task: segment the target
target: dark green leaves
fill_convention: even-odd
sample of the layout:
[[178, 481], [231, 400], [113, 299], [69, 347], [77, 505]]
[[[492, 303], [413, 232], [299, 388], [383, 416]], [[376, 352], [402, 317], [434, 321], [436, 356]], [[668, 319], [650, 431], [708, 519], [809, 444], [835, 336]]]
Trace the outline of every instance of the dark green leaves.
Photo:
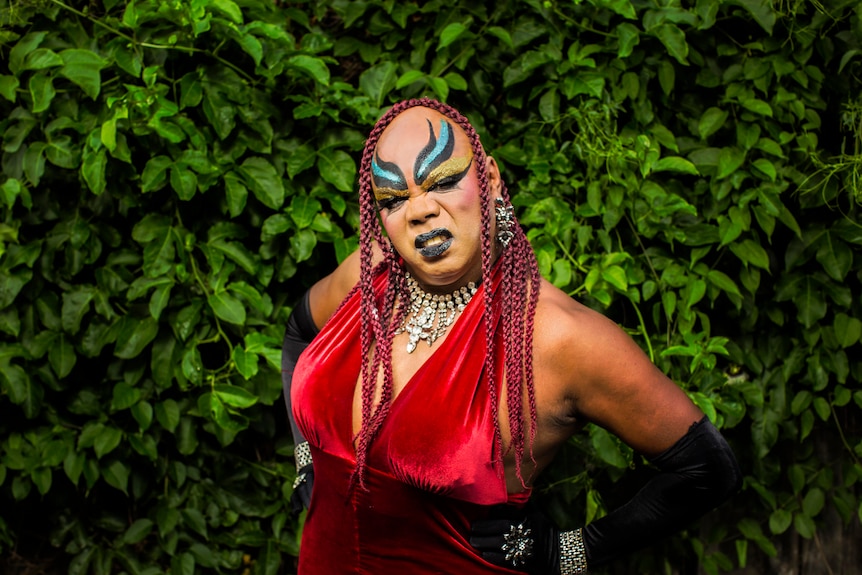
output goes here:
[[92, 51], [79, 49], [67, 49], [59, 53], [63, 65], [59, 73], [79, 86], [89, 97], [95, 100], [99, 94], [101, 86], [100, 71], [107, 66], [108, 62]]

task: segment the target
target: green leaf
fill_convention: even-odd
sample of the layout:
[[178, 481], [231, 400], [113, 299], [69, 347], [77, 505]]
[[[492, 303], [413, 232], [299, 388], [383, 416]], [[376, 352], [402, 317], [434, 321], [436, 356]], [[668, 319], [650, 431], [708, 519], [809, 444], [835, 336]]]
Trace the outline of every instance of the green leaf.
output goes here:
[[607, 282], [619, 291], [624, 292], [628, 289], [628, 282], [625, 271], [622, 267], [613, 265], [615, 266], [610, 266], [601, 270], [601, 277]]
[[123, 410], [131, 407], [140, 401], [141, 397], [141, 391], [124, 382], [118, 382], [113, 389], [111, 406], [112, 410]]
[[74, 347], [65, 334], [60, 333], [54, 340], [48, 354], [49, 361], [54, 371], [60, 379], [67, 377], [74, 367], [76, 363], [77, 357], [75, 353]]
[[356, 175], [356, 165], [352, 158], [345, 152], [341, 150], [326, 150], [318, 154], [317, 164], [319, 172], [322, 178], [333, 185], [339, 190], [345, 192], [351, 192]]
[[394, 87], [396, 83], [397, 66], [394, 62], [388, 61], [384, 61], [369, 68], [360, 75], [359, 84], [360, 88], [371, 100], [376, 107], [382, 106], [385, 97]]
[[299, 70], [307, 74], [317, 82], [327, 87], [330, 82], [330, 72], [326, 64], [322, 59], [306, 55], [297, 55], [292, 57], [287, 60], [288, 66]]
[[236, 386], [223, 384], [213, 386], [213, 392], [218, 396], [221, 401], [227, 405], [238, 408], [243, 409], [253, 406], [258, 402], [258, 397], [252, 394], [243, 388]]
[[698, 132], [702, 140], [706, 140], [711, 135], [723, 127], [730, 113], [717, 107], [710, 107], [702, 115], [698, 123]]
[[750, 239], [746, 239], [741, 242], [735, 242], [730, 245], [730, 249], [741, 260], [747, 264], [750, 264], [769, 271], [769, 257], [765, 249], [758, 243]]
[[321, 204], [317, 199], [304, 195], [297, 195], [291, 200], [289, 215], [299, 229], [309, 228], [317, 215], [323, 210]]
[[244, 184], [240, 181], [240, 177], [234, 172], [228, 172], [224, 177], [226, 196], [229, 212], [231, 217], [235, 217], [242, 213], [246, 205], [248, 194], [248, 190]]
[[718, 179], [724, 178], [736, 172], [745, 160], [745, 153], [737, 147], [726, 147], [721, 149], [716, 177]]
[[170, 298], [170, 293], [173, 286], [173, 281], [159, 286], [152, 293], [149, 303], [149, 310], [151, 317], [155, 320], [159, 319], [162, 311], [164, 310], [168, 303]]
[[667, 49], [669, 54], [675, 58], [680, 64], [687, 65], [688, 47], [685, 34], [681, 29], [674, 24], [665, 22], [659, 26], [656, 35]]
[[769, 520], [770, 531], [776, 535], [784, 533], [790, 526], [793, 520], [793, 514], [784, 509], [777, 509], [771, 513]]
[[159, 155], [148, 159], [141, 176], [141, 191], [144, 193], [157, 190], [164, 186], [167, 180], [166, 174], [168, 169], [174, 162], [167, 156]]
[[802, 513], [796, 513], [794, 517], [793, 524], [798, 534], [807, 539], [813, 538], [816, 528], [815, 524], [812, 518]]
[[238, 325], [244, 325], [246, 320], [246, 309], [238, 299], [226, 292], [220, 292], [208, 295], [207, 300], [210, 307], [216, 315], [216, 316], [225, 321]]
[[445, 27], [440, 34], [440, 40], [438, 46], [438, 50], [442, 49], [449, 45], [456, 40], [468, 30], [467, 26], [460, 22], [453, 22]]
[[761, 100], [754, 98], [749, 98], [740, 102], [742, 106], [748, 110], [757, 114], [769, 117], [773, 116], [772, 108], [769, 104]]
[[117, 460], [113, 460], [108, 466], [100, 468], [102, 476], [108, 484], [128, 495], [127, 487], [130, 470], [128, 466]]
[[640, 39], [640, 30], [635, 26], [627, 22], [624, 22], [616, 26], [615, 30], [618, 40], [617, 57], [623, 59], [630, 56], [635, 46], [639, 45]]
[[197, 190], [198, 180], [196, 174], [187, 168], [179, 166], [175, 164], [170, 170], [170, 183], [172, 188], [180, 199], [186, 201], [191, 200]]
[[842, 241], [834, 237], [832, 233], [827, 233], [823, 237], [816, 253], [816, 258], [820, 263], [829, 276], [839, 282], [843, 282], [852, 267], [853, 257], [852, 250]]
[[772, 182], [776, 182], [777, 173], [775, 168], [772, 162], [765, 158], [759, 158], [752, 162], [753, 167], [759, 171], [767, 176]]
[[151, 531], [154, 525], [152, 520], [145, 518], [139, 518], [127, 529], [122, 538], [122, 540], [125, 544], [134, 545], [142, 541]]
[[258, 372], [258, 355], [251, 353], [249, 353], [240, 346], [235, 346], [232, 353], [232, 358], [240, 374], [247, 380], [255, 376]]
[[236, 24], [243, 24], [243, 19], [242, 12], [238, 5], [231, 0], [209, 0], [209, 6], [222, 14]]
[[814, 486], [805, 496], [802, 503], [802, 511], [808, 516], [813, 518], [820, 514], [824, 507], [825, 503], [825, 497], [824, 492], [820, 489]]
[[208, 539], [208, 532], [206, 520], [201, 512], [194, 508], [186, 508], [181, 511], [183, 522], [205, 539]]
[[9, 51], [8, 62], [9, 70], [16, 75], [21, 71], [25, 58], [31, 53], [36, 50], [47, 35], [44, 30], [39, 32], [31, 32], [22, 37], [14, 47]]
[[20, 85], [18, 78], [14, 76], [0, 74], [0, 94], [6, 99], [15, 104], [17, 97], [17, 91]]
[[831, 408], [828, 401], [821, 397], [817, 397], [814, 399], [813, 406], [815, 411], [822, 421], [826, 421], [830, 418], [831, 414]]
[[63, 61], [61, 57], [52, 50], [45, 48], [37, 48], [25, 56], [22, 68], [24, 70], [40, 70], [63, 65]]
[[414, 70], [410, 70], [401, 75], [398, 79], [395, 86], [396, 89], [401, 89], [413, 83], [421, 80], [425, 78], [425, 73], [420, 70]]
[[628, 463], [625, 457], [621, 451], [617, 442], [605, 429], [597, 426], [592, 426], [590, 435], [592, 444], [598, 455], [605, 462], [615, 467], [623, 469], [628, 467]]
[[741, 296], [741, 294], [736, 283], [727, 275], [717, 270], [711, 270], [707, 273], [706, 277], [709, 282], [726, 292]]
[[93, 444], [94, 452], [99, 459], [114, 450], [119, 444], [122, 439], [123, 435], [121, 430], [117, 428], [108, 426], [103, 426], [98, 434], [95, 438]]
[[59, 73], [79, 86], [94, 101], [100, 93], [101, 83], [100, 71], [108, 65], [108, 61], [104, 60], [95, 53], [89, 50], [75, 49], [66, 49], [59, 53], [64, 64]]
[[272, 209], [277, 210], [284, 204], [285, 192], [283, 181], [273, 165], [265, 159], [258, 157], [252, 157], [245, 160], [238, 169], [246, 184], [263, 204]]
[[88, 286], [80, 286], [71, 291], [64, 292], [62, 298], [62, 309], [61, 314], [63, 331], [73, 335], [79, 331], [81, 322], [84, 316], [90, 309], [90, 303], [96, 294], [95, 290]]
[[317, 245], [317, 237], [315, 233], [309, 229], [300, 230], [290, 238], [290, 253], [296, 262], [301, 262], [310, 258], [314, 251], [315, 246]]
[[115, 348], [114, 355], [123, 359], [130, 359], [138, 356], [155, 338], [158, 332], [159, 325], [156, 320], [151, 317], [147, 317], [139, 320], [132, 317], [126, 317], [122, 325], [120, 332], [117, 337], [117, 342]]
[[180, 421], [180, 413], [179, 406], [175, 400], [171, 399], [167, 399], [156, 404], [155, 409], [156, 419], [162, 427], [168, 431], [174, 433]]
[[31, 76], [28, 86], [33, 103], [32, 112], [37, 114], [43, 112], [48, 109], [56, 93], [53, 84], [53, 78], [41, 72]]
[[667, 156], [669, 157], [664, 157], [653, 163], [651, 170], [654, 172], [668, 171], [684, 173], [692, 175], [698, 175], [700, 174], [695, 165], [690, 161], [678, 156]]
[[255, 570], [254, 575], [278, 575], [281, 563], [281, 553], [277, 543], [270, 538], [263, 547], [255, 563]]
[[152, 405], [146, 401], [140, 401], [132, 405], [130, 410], [133, 416], [138, 423], [141, 431], [146, 431], [151, 426], [153, 418], [153, 413], [154, 411]]
[[171, 572], [177, 575], [195, 575], [195, 561], [194, 556], [190, 553], [187, 552], [173, 556], [171, 560]]
[[833, 321], [833, 327], [837, 341], [841, 347], [846, 348], [850, 347], [862, 339], [862, 321], [855, 317], [849, 316], [843, 313], [837, 313]]
[[776, 21], [776, 14], [769, 0], [731, 0], [731, 3], [744, 7], [752, 16], [755, 20], [764, 30], [768, 35], [772, 35], [773, 28]]
[[100, 195], [106, 189], [106, 174], [107, 159], [105, 149], [101, 149], [97, 151], [88, 150], [84, 155], [81, 167], [81, 173], [90, 190], [96, 195]]

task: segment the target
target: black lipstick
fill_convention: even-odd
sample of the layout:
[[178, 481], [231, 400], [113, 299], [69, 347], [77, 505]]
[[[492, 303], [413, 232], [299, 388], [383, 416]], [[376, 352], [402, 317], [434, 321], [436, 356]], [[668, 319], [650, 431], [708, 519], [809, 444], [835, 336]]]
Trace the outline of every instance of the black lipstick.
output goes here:
[[[452, 245], [452, 236], [450, 232], [444, 228], [437, 228], [417, 236], [414, 241], [414, 244], [419, 253], [425, 257], [436, 257], [441, 255]], [[447, 238], [445, 241], [429, 246], [424, 246], [428, 241], [439, 237]]]

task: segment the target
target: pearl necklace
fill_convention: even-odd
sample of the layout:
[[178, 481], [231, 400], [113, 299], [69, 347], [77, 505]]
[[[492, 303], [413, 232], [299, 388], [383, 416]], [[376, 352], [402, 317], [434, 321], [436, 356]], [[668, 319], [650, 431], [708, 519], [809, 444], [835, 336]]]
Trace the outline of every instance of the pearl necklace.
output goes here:
[[447, 328], [452, 324], [459, 313], [463, 311], [477, 291], [476, 283], [471, 282], [450, 294], [431, 294], [423, 290], [411, 275], [407, 273], [406, 278], [410, 292], [410, 308], [401, 325], [395, 332], [396, 335], [407, 332], [410, 336], [405, 350], [411, 354], [416, 348], [419, 340], [424, 339], [431, 345], [446, 332]]

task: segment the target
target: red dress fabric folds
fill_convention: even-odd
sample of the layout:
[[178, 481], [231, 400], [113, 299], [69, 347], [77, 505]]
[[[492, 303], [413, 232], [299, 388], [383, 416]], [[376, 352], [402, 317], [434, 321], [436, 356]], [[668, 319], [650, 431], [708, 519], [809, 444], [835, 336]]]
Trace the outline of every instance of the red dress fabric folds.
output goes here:
[[[471, 522], [486, 515], [490, 505], [523, 501], [528, 493], [508, 496], [502, 462], [494, 446], [494, 424], [484, 368], [485, 345], [482, 292], [472, 299], [433, 354], [393, 400], [390, 412], [369, 452], [366, 489], [348, 486], [355, 464], [352, 430], [352, 401], [360, 370], [360, 303], [358, 291], [335, 314], [301, 356], [294, 373], [292, 389], [293, 415], [311, 447], [315, 473], [313, 492], [302, 536], [299, 566], [300, 575], [477, 574], [518, 573], [486, 563], [468, 543]], [[383, 290], [385, 273], [375, 279], [375, 289]], [[498, 361], [497, 373], [501, 373], [502, 363]]]

